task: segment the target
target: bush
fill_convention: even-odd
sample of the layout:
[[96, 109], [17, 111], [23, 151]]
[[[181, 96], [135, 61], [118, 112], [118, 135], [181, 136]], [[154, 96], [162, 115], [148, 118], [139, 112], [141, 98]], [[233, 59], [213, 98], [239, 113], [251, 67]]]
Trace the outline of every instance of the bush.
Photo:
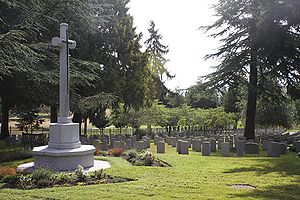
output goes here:
[[0, 162], [8, 162], [12, 161], [25, 159], [30, 158], [32, 157], [31, 153], [24, 151], [9, 151], [5, 152], [0, 152]]
[[137, 157], [138, 156], [138, 152], [135, 150], [131, 150], [127, 152], [128, 159], [131, 160]]
[[65, 173], [61, 172], [63, 173], [53, 174], [51, 178], [53, 182], [53, 184], [61, 184], [59, 185], [69, 183], [73, 181], [74, 181], [75, 178], [73, 174], [71, 173]]
[[138, 135], [139, 137], [140, 138], [146, 135], [147, 135], [147, 131], [145, 130], [140, 129], [136, 130], [133, 134], [134, 135]]
[[96, 147], [95, 149], [94, 156], [101, 155], [101, 151], [100, 147]]
[[16, 175], [5, 175], [7, 176], [3, 176], [3, 178], [1, 180], [2, 183], [5, 183], [9, 185], [13, 185], [17, 183], [19, 179], [20, 178]]
[[32, 179], [34, 183], [35, 183], [37, 187], [46, 187], [52, 184], [52, 180], [51, 178], [53, 174], [53, 171], [50, 170], [46, 168], [39, 168], [35, 170], [32, 175]]
[[[32, 189], [34, 185], [34, 183], [32, 179], [32, 176], [30, 175], [21, 175], [19, 176], [18, 177], [18, 184], [20, 188], [25, 189]], [[40, 180], [40, 182], [36, 183], [38, 182], [35, 183], [37, 187], [43, 187], [44, 185], [46, 181], [47, 180]], [[39, 186], [39, 183], [42, 185], [43, 186]], [[47, 185], [45, 185], [45, 186], [49, 186]], [[15, 182], [14, 184], [16, 184]]]
[[95, 177], [98, 179], [103, 179], [101, 178], [105, 176], [103, 173], [103, 169], [100, 170], [98, 170], [94, 172]]
[[143, 152], [142, 151], [141, 156], [142, 160], [144, 160], [145, 166], [151, 166], [153, 164], [154, 158], [154, 157], [151, 151], [147, 150]]
[[124, 152], [124, 149], [122, 148], [114, 148], [109, 150], [109, 154], [117, 157], [121, 156]]
[[84, 181], [88, 179], [89, 177], [89, 176], [85, 171], [84, 173], [84, 169], [80, 164], [75, 171], [75, 175], [76, 175], [78, 181]]
[[16, 169], [17, 168], [9, 167], [0, 167], [0, 180], [5, 176], [10, 176], [15, 175], [17, 174]]

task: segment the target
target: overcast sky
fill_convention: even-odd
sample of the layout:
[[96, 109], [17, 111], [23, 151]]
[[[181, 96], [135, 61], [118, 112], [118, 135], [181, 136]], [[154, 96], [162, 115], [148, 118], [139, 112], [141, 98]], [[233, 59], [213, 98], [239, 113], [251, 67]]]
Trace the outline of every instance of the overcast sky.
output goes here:
[[206, 54], [211, 53], [218, 47], [218, 42], [216, 39], [208, 38], [206, 34], [202, 31], [198, 30], [199, 26], [209, 25], [216, 19], [213, 17], [214, 11], [210, 7], [217, 0], [131, 0], [129, 5], [130, 9], [129, 12], [134, 18], [134, 22], [138, 32], [143, 32], [143, 42], [148, 38], [148, 31], [150, 19], [154, 21], [160, 33], [163, 37], [162, 43], [169, 46], [170, 51], [166, 57], [166, 58], [170, 60], [166, 65], [169, 71], [177, 76], [175, 78], [166, 82], [167, 87], [171, 89], [179, 88], [180, 89], [185, 89], [192, 85], [196, 84], [198, 77], [205, 75], [213, 71], [210, 67], [216, 65], [218, 62], [211, 60], [205, 61], [203, 58]]

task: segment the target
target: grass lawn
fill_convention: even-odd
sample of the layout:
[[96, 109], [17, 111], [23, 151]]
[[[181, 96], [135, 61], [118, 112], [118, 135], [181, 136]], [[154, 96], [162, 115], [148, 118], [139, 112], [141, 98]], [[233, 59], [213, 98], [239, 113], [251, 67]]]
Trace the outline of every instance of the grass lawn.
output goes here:
[[[209, 157], [202, 157], [200, 153], [190, 152], [190, 155], [177, 155], [174, 148], [168, 147], [167, 154], [155, 155], [173, 166], [169, 168], [149, 167], [131, 166], [128, 162], [121, 158], [106, 157], [113, 167], [104, 171], [108, 174], [126, 177], [136, 179], [137, 181], [123, 183], [68, 187], [58, 187], [45, 189], [29, 190], [0, 189], [0, 199], [6, 200], [11, 199], [99, 199], [188, 199], [275, 199], [300, 200], [300, 158], [296, 158], [296, 153], [290, 153], [279, 158], [267, 158], [263, 152], [260, 157], [256, 156], [239, 158], [235, 157], [220, 157], [219, 154]], [[229, 186], [233, 184], [250, 184], [256, 186], [256, 189], [235, 189]], [[151, 148], [152, 152], [157, 152], [152, 144]]]

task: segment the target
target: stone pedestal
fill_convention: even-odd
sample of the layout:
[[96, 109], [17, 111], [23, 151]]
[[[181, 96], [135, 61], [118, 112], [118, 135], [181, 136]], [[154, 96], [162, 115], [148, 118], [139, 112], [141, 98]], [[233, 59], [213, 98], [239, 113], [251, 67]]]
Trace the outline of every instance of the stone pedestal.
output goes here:
[[32, 154], [33, 153], [35, 168], [39, 167], [43, 167], [51, 169], [57, 171], [71, 171], [76, 169], [80, 165], [84, 168], [89, 168], [94, 166], [94, 157], [95, 147], [91, 145], [81, 145], [81, 142], [79, 140], [79, 123], [71, 123], [61, 124], [54, 123], [50, 124], [49, 137], [49, 142], [47, 146], [34, 147]]

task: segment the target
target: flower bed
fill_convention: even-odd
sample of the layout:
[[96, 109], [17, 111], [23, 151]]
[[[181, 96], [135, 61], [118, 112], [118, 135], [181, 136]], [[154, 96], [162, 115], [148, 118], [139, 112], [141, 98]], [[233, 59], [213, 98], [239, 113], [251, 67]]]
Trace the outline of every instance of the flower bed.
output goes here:
[[130, 150], [132, 151], [128, 151], [123, 157], [124, 158], [133, 165], [138, 166], [148, 166], [167, 167], [171, 167], [171, 165], [166, 162], [159, 159], [155, 158], [151, 151], [147, 150], [143, 151], [140, 153], [134, 150]]
[[[121, 177], [115, 177], [105, 174], [102, 169], [89, 174], [85, 172], [81, 166], [79, 166], [74, 173], [67, 173], [63, 172], [59, 173], [55, 173], [49, 169], [41, 168], [37, 169], [31, 174], [21, 174], [7, 173], [0, 177], [2, 183], [4, 183], [2, 187], [6, 188], [23, 189], [28, 189], [45, 188], [57, 186], [66, 186], [83, 185], [100, 184], [117, 183], [121, 182], [134, 181], [134, 179], [132, 179]], [[11, 170], [5, 170], [11, 172]]]

